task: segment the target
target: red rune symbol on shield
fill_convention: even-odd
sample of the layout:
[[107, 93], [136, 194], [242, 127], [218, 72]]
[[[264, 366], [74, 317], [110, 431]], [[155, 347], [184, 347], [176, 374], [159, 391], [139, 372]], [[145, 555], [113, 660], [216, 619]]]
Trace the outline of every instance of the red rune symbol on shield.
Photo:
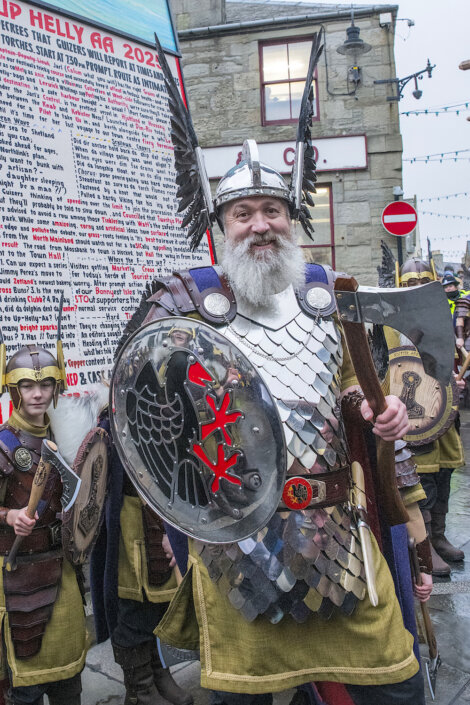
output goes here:
[[[214, 419], [201, 425], [201, 441], [206, 440], [215, 430], [220, 430], [228, 446], [232, 446], [232, 439], [226, 428], [228, 424], [233, 424], [244, 415], [238, 411], [230, 411], [231, 397], [229, 392], [225, 393], [219, 406], [216, 405], [216, 401], [213, 395], [209, 393], [210, 389], [206, 388], [204, 399], [207, 405], [214, 415]], [[194, 443], [191, 450], [199, 459], [215, 476], [211, 485], [211, 490], [214, 494], [220, 490], [220, 479], [223, 478], [233, 484], [241, 486], [241, 480], [237, 477], [229, 475], [227, 471], [236, 465], [240, 451], [233, 452], [229, 457], [225, 459], [224, 443], [220, 441], [217, 445], [217, 459], [214, 463], [207, 455], [201, 444]], [[188, 380], [200, 386], [204, 386], [206, 381], [213, 382], [213, 378], [199, 362], [194, 362], [188, 369]]]
[[221, 403], [219, 408], [216, 407], [215, 399], [211, 396], [206, 394], [205, 401], [212, 411], [214, 415], [214, 421], [204, 424], [201, 430], [202, 436], [202, 440], [204, 440], [217, 429], [221, 430], [228, 445], [232, 445], [232, 440], [225, 427], [228, 424], [235, 423], [242, 415], [240, 411], [235, 411], [227, 413], [231, 402], [230, 394], [226, 392]]

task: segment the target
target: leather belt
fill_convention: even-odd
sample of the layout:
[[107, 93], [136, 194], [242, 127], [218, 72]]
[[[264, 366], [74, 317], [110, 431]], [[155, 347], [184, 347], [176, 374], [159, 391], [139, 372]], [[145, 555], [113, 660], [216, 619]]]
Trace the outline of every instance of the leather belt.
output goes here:
[[[28, 536], [23, 537], [18, 555], [25, 554], [45, 552], [62, 545], [61, 530], [61, 521], [48, 526], [35, 528], [32, 533]], [[13, 531], [10, 532], [0, 531], [0, 555], [8, 555], [11, 549], [16, 536]]]
[[297, 510], [326, 507], [349, 501], [350, 473], [350, 467], [346, 466], [338, 470], [320, 474], [310, 475], [293, 475], [287, 477], [278, 510], [282, 511], [289, 510]]

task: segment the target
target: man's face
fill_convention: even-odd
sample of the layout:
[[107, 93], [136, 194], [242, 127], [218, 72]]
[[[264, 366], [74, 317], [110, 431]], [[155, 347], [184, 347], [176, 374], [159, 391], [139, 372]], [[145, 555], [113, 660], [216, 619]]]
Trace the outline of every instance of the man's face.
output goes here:
[[444, 291], [447, 293], [449, 293], [457, 291], [457, 286], [454, 284], [449, 284], [445, 286], [444, 287]]
[[279, 249], [279, 239], [284, 239], [292, 240], [291, 227], [287, 206], [281, 199], [261, 196], [244, 198], [228, 203], [224, 210], [224, 223], [226, 239], [234, 246], [244, 241], [249, 242], [248, 253], [255, 258], [262, 258], [265, 254]]
[[55, 386], [55, 381], [51, 379], [47, 379], [39, 383], [28, 380], [21, 380], [18, 385], [22, 400], [20, 410], [24, 417], [32, 421], [36, 421], [41, 424], [45, 413], [50, 405], [53, 397]]
[[410, 278], [407, 282], [407, 287], [413, 287], [423, 285], [428, 283], [432, 280], [428, 277], [424, 277], [419, 279], [412, 277], [414, 278]]

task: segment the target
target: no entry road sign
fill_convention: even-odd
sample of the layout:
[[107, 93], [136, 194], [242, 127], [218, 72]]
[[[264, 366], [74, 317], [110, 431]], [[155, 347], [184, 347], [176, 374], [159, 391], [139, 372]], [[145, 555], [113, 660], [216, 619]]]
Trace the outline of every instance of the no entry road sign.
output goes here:
[[406, 236], [414, 230], [417, 224], [417, 213], [414, 207], [405, 201], [395, 201], [388, 204], [384, 209], [382, 213], [382, 223], [384, 228], [391, 234], [398, 236]]

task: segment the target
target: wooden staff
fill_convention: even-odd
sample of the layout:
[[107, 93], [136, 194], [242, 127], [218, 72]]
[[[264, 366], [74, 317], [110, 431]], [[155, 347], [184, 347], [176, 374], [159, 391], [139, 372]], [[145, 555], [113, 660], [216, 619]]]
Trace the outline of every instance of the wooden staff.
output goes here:
[[[51, 463], [43, 460], [42, 454], [36, 470], [26, 511], [27, 516], [31, 519], [34, 519], [36, 511], [43, 494], [51, 469]], [[16, 557], [22, 542], [25, 537], [21, 535], [17, 535], [14, 542], [5, 564], [8, 571], [16, 570]], [[56, 452], [58, 447], [52, 441], [48, 440], [47, 443], [50, 449]]]

